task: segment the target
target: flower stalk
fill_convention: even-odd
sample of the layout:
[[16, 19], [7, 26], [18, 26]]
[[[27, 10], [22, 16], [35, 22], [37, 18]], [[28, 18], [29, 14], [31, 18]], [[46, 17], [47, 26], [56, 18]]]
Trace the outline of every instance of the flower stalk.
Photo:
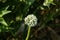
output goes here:
[[25, 40], [28, 40], [29, 39], [30, 31], [31, 27], [28, 27], [28, 31], [27, 36]]

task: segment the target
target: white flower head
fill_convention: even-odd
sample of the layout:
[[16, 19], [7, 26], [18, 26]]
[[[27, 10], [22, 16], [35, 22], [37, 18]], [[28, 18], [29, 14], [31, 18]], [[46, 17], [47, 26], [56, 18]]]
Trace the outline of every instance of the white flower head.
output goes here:
[[35, 26], [37, 23], [37, 19], [35, 15], [31, 14], [27, 16], [27, 18], [26, 16], [24, 20], [26, 25], [27, 25], [31, 27]]

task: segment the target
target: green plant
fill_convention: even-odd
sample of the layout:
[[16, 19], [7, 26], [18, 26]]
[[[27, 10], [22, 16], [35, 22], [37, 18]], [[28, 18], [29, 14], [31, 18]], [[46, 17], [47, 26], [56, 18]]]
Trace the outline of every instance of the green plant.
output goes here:
[[36, 16], [35, 16], [32, 14], [28, 15], [27, 18], [26, 16], [24, 20], [26, 25], [28, 25], [28, 31], [27, 35], [26, 40], [28, 40], [30, 32], [31, 27], [35, 26], [37, 24], [37, 20]]

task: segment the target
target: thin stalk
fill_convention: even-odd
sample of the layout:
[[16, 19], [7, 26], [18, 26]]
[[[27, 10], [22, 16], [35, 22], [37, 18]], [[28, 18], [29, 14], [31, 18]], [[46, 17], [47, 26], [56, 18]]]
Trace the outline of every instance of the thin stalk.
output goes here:
[[28, 30], [27, 36], [25, 40], [28, 40], [30, 33], [30, 31], [31, 27], [29, 25]]

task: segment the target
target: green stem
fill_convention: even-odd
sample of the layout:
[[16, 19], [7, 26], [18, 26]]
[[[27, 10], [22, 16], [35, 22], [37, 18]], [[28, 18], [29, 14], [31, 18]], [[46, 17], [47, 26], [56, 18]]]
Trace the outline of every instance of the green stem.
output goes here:
[[30, 33], [30, 31], [31, 27], [29, 25], [28, 30], [27, 36], [25, 40], [28, 40]]

